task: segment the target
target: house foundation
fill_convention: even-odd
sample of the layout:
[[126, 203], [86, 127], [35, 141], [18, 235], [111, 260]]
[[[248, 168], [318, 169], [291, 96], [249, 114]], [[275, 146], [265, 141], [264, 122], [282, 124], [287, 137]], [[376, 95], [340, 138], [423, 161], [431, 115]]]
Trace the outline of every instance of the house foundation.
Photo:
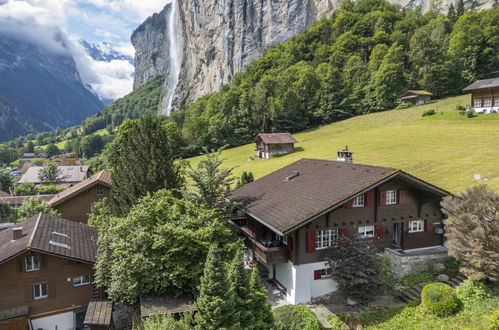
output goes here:
[[422, 271], [426, 269], [429, 264], [438, 263], [443, 262], [448, 255], [447, 250], [444, 246], [435, 246], [433, 247], [429, 247], [407, 250], [400, 250], [388, 248], [385, 248], [385, 255], [389, 256], [391, 260], [392, 268], [395, 277], [400, 277], [405, 275]]

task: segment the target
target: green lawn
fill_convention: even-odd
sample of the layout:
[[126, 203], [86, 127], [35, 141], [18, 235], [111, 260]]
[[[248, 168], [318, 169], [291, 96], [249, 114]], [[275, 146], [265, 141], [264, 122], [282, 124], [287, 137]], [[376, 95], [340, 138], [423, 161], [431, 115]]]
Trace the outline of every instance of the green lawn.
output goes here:
[[[295, 134], [299, 142], [295, 153], [267, 160], [253, 159], [255, 146], [250, 144], [223, 151], [222, 157], [226, 159], [225, 166], [237, 166], [234, 172], [238, 177], [243, 171], [253, 171], [255, 179], [302, 158], [336, 159], [336, 151], [347, 145], [354, 154], [354, 162], [359, 163], [392, 167], [401, 169], [450, 191], [457, 193], [477, 183], [472, 176], [476, 173], [488, 179], [487, 185], [499, 191], [499, 114], [479, 115], [473, 118], [459, 115], [455, 109], [456, 105], [465, 105], [471, 103], [469, 94], [437, 101], [431, 104], [400, 110], [394, 110], [360, 116], [314, 129]], [[438, 113], [430, 117], [422, 117], [421, 114], [427, 109], [435, 109]], [[191, 165], [196, 165], [200, 157], [190, 158]]]

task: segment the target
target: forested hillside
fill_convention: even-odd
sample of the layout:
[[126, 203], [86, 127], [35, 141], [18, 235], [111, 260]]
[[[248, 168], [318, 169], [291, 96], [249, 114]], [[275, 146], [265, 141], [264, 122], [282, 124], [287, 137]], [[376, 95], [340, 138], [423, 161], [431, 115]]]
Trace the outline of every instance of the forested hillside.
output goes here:
[[268, 51], [265, 56], [253, 61], [244, 71], [235, 75], [231, 84], [223, 87], [221, 91], [203, 97], [172, 115], [182, 131], [189, 152], [194, 153], [203, 146], [215, 148], [225, 145], [239, 145], [251, 141], [258, 132], [296, 131], [362, 114], [389, 109], [397, 105], [397, 96], [407, 89], [424, 89], [433, 93], [436, 98], [460, 93], [461, 89], [474, 79], [498, 76], [499, 60], [499, 7], [479, 12], [469, 11], [465, 13], [451, 10], [447, 16], [431, 11], [423, 15], [419, 10], [404, 10], [383, 0], [343, 1], [342, 7], [329, 18], [320, 20], [311, 29]]

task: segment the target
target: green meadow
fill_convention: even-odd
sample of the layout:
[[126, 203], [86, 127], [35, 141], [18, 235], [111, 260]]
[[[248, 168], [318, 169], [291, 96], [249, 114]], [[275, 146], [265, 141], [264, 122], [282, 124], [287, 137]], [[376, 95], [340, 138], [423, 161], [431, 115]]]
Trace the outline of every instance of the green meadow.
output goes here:
[[[486, 184], [499, 191], [499, 114], [480, 114], [472, 118], [460, 115], [456, 109], [456, 105], [466, 105], [470, 103], [469, 94], [436, 101], [426, 105], [400, 110], [394, 110], [364, 115], [294, 134], [299, 142], [295, 146], [297, 152], [267, 160], [254, 158], [255, 144], [249, 144], [225, 150], [222, 154], [225, 167], [235, 167], [234, 174], [239, 177], [243, 171], [251, 171], [258, 178], [302, 158], [336, 159], [336, 152], [348, 145], [349, 150], [354, 153], [354, 162], [358, 163], [398, 168], [429, 182], [455, 193], [461, 192], [465, 189], [478, 183], [474, 178], [475, 173], [487, 179]], [[422, 117], [422, 112], [433, 108], [437, 114], [427, 117]], [[197, 165], [201, 156], [188, 159], [192, 165]]]

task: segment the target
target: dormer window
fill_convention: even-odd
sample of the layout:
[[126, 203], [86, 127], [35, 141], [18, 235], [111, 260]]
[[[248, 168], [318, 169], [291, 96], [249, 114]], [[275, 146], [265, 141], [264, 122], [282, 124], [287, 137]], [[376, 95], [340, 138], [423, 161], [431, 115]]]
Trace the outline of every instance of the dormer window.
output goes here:
[[365, 201], [364, 194], [362, 194], [353, 199], [353, 207], [364, 207], [365, 205]]
[[25, 258], [25, 266], [26, 272], [28, 272], [40, 270], [40, 261], [38, 256], [29, 256]]
[[397, 204], [397, 190], [387, 190], [386, 193], [386, 205], [390, 205]]

